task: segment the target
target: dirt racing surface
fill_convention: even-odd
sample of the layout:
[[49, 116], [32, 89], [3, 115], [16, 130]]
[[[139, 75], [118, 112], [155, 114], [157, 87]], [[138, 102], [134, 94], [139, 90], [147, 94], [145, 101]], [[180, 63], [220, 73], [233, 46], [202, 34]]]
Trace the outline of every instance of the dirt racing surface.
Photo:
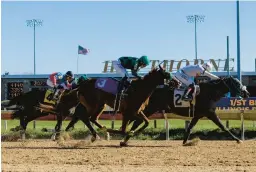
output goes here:
[[93, 143], [86, 141], [75, 140], [60, 142], [54, 142], [50, 140], [26, 140], [28, 141], [8, 142], [2, 142], [2, 171], [59, 171], [76, 171], [98, 171], [102, 172], [109, 171], [118, 172], [122, 171], [137, 172], [141, 171], [145, 172], [150, 171], [156, 172], [174, 171], [196, 172], [203, 171], [226, 171], [247, 171], [249, 172], [256, 171], [256, 141], [246, 141], [239, 145], [234, 141], [201, 141], [195, 146], [182, 146], [180, 141], [130, 141], [128, 147], [119, 147], [119, 141], [107, 141], [99, 140]]

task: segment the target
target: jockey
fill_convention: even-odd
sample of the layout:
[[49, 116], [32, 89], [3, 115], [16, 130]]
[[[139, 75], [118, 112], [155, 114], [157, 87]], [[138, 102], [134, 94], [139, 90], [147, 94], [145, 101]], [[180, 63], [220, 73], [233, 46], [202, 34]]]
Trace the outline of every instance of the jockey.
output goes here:
[[52, 99], [56, 99], [56, 97], [58, 94], [60, 89], [64, 89], [67, 90], [72, 89], [72, 82], [74, 77], [72, 71], [67, 71], [66, 74], [62, 75], [62, 73], [58, 72], [52, 73], [47, 80], [47, 85], [54, 88], [54, 94], [52, 98]]
[[[117, 60], [119, 61], [113, 61], [113, 66], [117, 72], [117, 73], [121, 74], [122, 78], [120, 86], [121, 84], [122, 86], [127, 79], [129, 77], [127, 72], [126, 69], [130, 69], [132, 73], [132, 75], [138, 78], [139, 79], [143, 78], [137, 73], [140, 69], [145, 67], [149, 65], [150, 62], [147, 56], [141, 56], [140, 58], [132, 57], [121, 57]], [[123, 88], [119, 88], [121, 89]], [[122, 90], [118, 90], [120, 91]]]
[[[143, 77], [137, 74], [139, 73], [137, 73], [140, 69], [145, 67], [149, 65], [150, 62], [147, 56], [141, 56], [140, 58], [132, 57], [124, 56], [126, 57], [121, 57], [117, 60], [119, 61], [113, 61], [112, 63], [117, 73], [121, 74], [122, 79], [119, 84], [118, 86], [116, 98], [116, 104], [120, 99], [120, 93], [121, 93], [126, 82], [129, 77], [127, 72], [126, 69], [130, 69], [132, 73], [132, 75], [139, 79], [140, 79]], [[120, 108], [115, 105], [114, 106], [114, 110]]]
[[72, 89], [74, 89], [78, 87], [81, 83], [89, 79], [86, 74], [83, 75], [78, 78], [75, 78], [75, 80], [76, 81], [72, 82]]
[[188, 87], [188, 88], [184, 94], [182, 99], [186, 101], [192, 101], [193, 98], [192, 95], [193, 92], [195, 87], [194, 78], [194, 77], [201, 76], [206, 76], [213, 80], [215, 80], [219, 79], [219, 77], [210, 73], [210, 72], [212, 68], [212, 64], [209, 62], [208, 62], [201, 65], [189, 65], [184, 67], [176, 72], [174, 75], [178, 80]]

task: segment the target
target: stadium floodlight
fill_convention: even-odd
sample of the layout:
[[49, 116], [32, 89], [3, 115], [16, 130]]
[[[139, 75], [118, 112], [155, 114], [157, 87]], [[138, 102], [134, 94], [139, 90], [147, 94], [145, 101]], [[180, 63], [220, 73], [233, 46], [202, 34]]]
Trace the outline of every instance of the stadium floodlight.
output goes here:
[[41, 26], [42, 26], [43, 22], [43, 20], [37, 19], [33, 19], [29, 20], [26, 20], [27, 26], [29, 27], [33, 27], [34, 29], [34, 76], [36, 73], [36, 69], [35, 54], [35, 28]]
[[188, 24], [189, 23], [194, 23], [195, 25], [195, 57], [197, 60], [197, 23], [201, 23], [205, 21], [204, 20], [205, 16], [203, 15], [190, 15], [186, 16]]

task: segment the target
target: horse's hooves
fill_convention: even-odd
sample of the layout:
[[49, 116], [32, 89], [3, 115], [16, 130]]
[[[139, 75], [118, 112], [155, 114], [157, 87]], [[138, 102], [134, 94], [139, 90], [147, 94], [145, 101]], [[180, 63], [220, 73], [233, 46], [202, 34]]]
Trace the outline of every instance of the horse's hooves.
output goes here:
[[128, 136], [132, 137], [133, 135], [134, 137], [135, 132], [134, 131], [130, 131], [128, 134]]
[[239, 144], [243, 143], [243, 141], [241, 140], [237, 140], [238, 145]]
[[96, 141], [96, 137], [94, 135], [93, 137], [92, 135], [91, 140], [92, 143]]
[[110, 135], [108, 131], [106, 134], [106, 140], [109, 141], [110, 139]]
[[51, 137], [52, 142], [53, 141], [56, 141], [56, 133], [54, 133]]
[[128, 146], [127, 142], [120, 142], [120, 146], [123, 147]]
[[25, 133], [21, 135], [21, 139], [24, 140], [25, 140]]
[[106, 126], [104, 126], [100, 129], [104, 132], [107, 132], [107, 130]]

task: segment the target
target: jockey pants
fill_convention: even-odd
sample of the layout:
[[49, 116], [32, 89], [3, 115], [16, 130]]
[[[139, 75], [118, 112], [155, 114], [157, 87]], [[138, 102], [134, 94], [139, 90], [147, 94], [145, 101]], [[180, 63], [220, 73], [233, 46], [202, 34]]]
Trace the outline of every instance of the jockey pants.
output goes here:
[[117, 73], [121, 75], [121, 77], [127, 76], [128, 78], [128, 74], [126, 70], [121, 64], [119, 61], [114, 61], [112, 62], [114, 69], [115, 69]]

